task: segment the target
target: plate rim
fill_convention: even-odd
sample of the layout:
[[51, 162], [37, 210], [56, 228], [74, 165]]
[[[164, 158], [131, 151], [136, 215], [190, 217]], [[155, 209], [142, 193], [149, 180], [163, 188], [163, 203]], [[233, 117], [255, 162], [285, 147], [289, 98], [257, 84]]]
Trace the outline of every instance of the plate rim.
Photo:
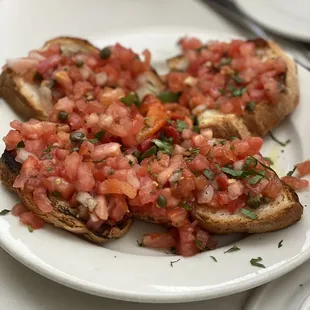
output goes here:
[[239, 0], [235, 0], [237, 6], [243, 13], [247, 15], [254, 20], [259, 24], [270, 31], [281, 36], [284, 36], [292, 39], [299, 40], [307, 42], [310, 42], [310, 34], [308, 35], [305, 33], [290, 31], [287, 29], [281, 29], [281, 27], [276, 27], [273, 23], [268, 20], [263, 20], [263, 21], [260, 19], [248, 9], [247, 5], [245, 6], [244, 7], [244, 3], [250, 3], [249, 1]]

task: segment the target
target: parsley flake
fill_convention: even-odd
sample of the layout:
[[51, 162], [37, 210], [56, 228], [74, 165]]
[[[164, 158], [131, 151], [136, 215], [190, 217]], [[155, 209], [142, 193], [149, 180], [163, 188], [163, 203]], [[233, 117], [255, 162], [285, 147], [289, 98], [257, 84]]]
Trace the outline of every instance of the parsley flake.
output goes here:
[[224, 252], [224, 253], [228, 253], [235, 252], [241, 250], [238, 246], [234, 245], [232, 245], [234, 246], [229, 249], [225, 251]]
[[173, 263], [174, 264], [180, 261], [180, 259], [173, 261], [170, 262], [170, 266], [173, 267]]
[[256, 257], [258, 258], [252, 258], [250, 261], [251, 265], [254, 266], [262, 268], [266, 268], [263, 264], [259, 263], [263, 260], [261, 257]]
[[214, 262], [218, 262], [216, 258], [214, 256], [210, 256], [210, 258], [212, 258]]
[[272, 139], [280, 145], [284, 147], [290, 143], [291, 142], [290, 139], [288, 139], [284, 142], [281, 141], [277, 139], [271, 131], [270, 130], [269, 134]]
[[241, 208], [240, 211], [241, 213], [247, 217], [248, 217], [254, 220], [257, 219], [257, 214], [254, 212], [250, 210], [243, 208]]
[[176, 122], [176, 128], [178, 132], [181, 132], [188, 127], [186, 123], [183, 121], [178, 119]]
[[7, 209], [2, 209], [4, 210], [0, 211], [0, 216], [3, 216], [9, 213], [11, 211]]

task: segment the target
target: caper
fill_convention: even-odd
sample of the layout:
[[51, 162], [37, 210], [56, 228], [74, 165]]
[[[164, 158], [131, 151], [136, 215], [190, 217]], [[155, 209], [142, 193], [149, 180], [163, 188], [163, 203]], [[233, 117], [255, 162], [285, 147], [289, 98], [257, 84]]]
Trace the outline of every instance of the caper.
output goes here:
[[160, 207], [166, 207], [167, 205], [167, 200], [165, 196], [161, 195], [159, 195], [157, 199], [157, 205]]
[[62, 122], [64, 122], [68, 120], [68, 113], [65, 111], [60, 111], [58, 114], [58, 120]]
[[74, 132], [70, 134], [70, 138], [71, 142], [80, 143], [82, 143], [85, 137], [84, 133], [80, 132]]
[[103, 59], [108, 59], [111, 55], [111, 51], [109, 47], [107, 47], [103, 48], [100, 52], [100, 58]]

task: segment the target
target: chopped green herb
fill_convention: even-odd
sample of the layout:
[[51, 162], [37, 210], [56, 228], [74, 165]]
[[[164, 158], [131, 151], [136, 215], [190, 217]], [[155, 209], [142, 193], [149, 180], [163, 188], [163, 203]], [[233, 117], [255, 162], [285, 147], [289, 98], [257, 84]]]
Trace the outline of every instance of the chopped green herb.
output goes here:
[[210, 256], [210, 258], [212, 258], [214, 262], [218, 262], [216, 258], [214, 256]]
[[112, 175], [116, 172], [112, 169], [111, 169], [108, 171], [108, 175]]
[[141, 247], [143, 247], [142, 241], [141, 243], [139, 240], [136, 240], [138, 245]]
[[33, 230], [32, 226], [28, 225], [28, 231], [32, 233], [33, 231]]
[[134, 164], [130, 159], [128, 162], [130, 166], [133, 166]]
[[294, 173], [297, 167], [298, 166], [294, 166], [294, 168], [287, 173], [287, 176], [292, 176]]
[[51, 167], [47, 167], [46, 170], [48, 172], [52, 172], [53, 170], [53, 168]]
[[262, 202], [266, 204], [268, 204], [270, 202], [270, 198], [266, 196], [263, 196], [262, 198]]
[[274, 163], [272, 159], [268, 157], [264, 157], [264, 160], [268, 162], [269, 162], [270, 165], [274, 165]]
[[283, 244], [283, 240], [281, 240], [278, 244], [278, 248], [282, 247], [283, 246], [282, 242]]
[[132, 106], [130, 105], [134, 104], [138, 106], [139, 106], [140, 102], [138, 97], [136, 93], [135, 92], [131, 92], [127, 95], [119, 100], [127, 106]]
[[168, 124], [173, 125], [173, 123], [170, 119], [166, 118], [167, 123], [170, 123]]
[[235, 91], [237, 89], [232, 85], [228, 85], [228, 90], [231, 92]]
[[187, 161], [191, 161], [200, 153], [200, 149], [198, 148], [191, 148], [189, 149], [188, 149], [186, 153], [183, 155], [185, 155], [184, 159]]
[[72, 152], [78, 152], [79, 151], [79, 147], [77, 146], [76, 146], [72, 148]]
[[11, 211], [7, 209], [2, 209], [4, 210], [0, 211], [0, 216], [2, 216], [7, 214]]
[[80, 143], [82, 143], [85, 137], [84, 133], [82, 132], [73, 132], [70, 134], [70, 138], [71, 142]]
[[223, 57], [220, 62], [220, 66], [222, 66], [229, 65], [231, 63], [232, 59], [228, 57]]
[[140, 156], [140, 151], [138, 150], [136, 150], [131, 154], [139, 160]]
[[235, 136], [231, 136], [230, 139], [232, 141], [237, 140], [235, 139], [239, 139], [239, 138]]
[[193, 131], [197, 133], [201, 133], [200, 132], [199, 126], [195, 125], [194, 127], [193, 125]]
[[155, 146], [153, 146], [147, 150], [141, 155], [140, 160], [141, 162], [144, 159], [149, 157], [157, 153], [157, 147]]
[[58, 114], [58, 120], [62, 122], [64, 122], [68, 120], [68, 113], [65, 111], [60, 111]]
[[290, 143], [290, 139], [289, 139], [284, 142], [281, 141], [277, 139], [271, 131], [270, 130], [269, 134], [272, 139], [280, 145], [284, 147]]
[[150, 175], [154, 178], [157, 178], [157, 174], [153, 173], [151, 170], [151, 168], [149, 164], [148, 166], [148, 171]]
[[188, 127], [186, 123], [185, 122], [178, 119], [176, 122], [176, 127], [177, 131], [181, 132]]
[[197, 246], [197, 247], [201, 248], [202, 246], [202, 241], [200, 240], [195, 239], [197, 240], [194, 241]]
[[231, 76], [233, 80], [237, 83], [242, 83], [245, 81], [243, 79], [238, 76], [238, 74], [234, 74]]
[[170, 250], [172, 254], [176, 254], [176, 248], [175, 247], [171, 247]]
[[244, 88], [235, 89], [232, 93], [232, 95], [235, 97], [240, 96], [244, 95], [242, 94], [248, 89], [244, 87]]
[[248, 182], [249, 182], [250, 185], [254, 185], [261, 181], [264, 177], [265, 179], [265, 175], [266, 171], [260, 171], [262, 172], [257, 172], [257, 175], [254, 176], [250, 178]]
[[214, 180], [214, 173], [209, 169], [205, 169], [204, 171], [203, 169], [203, 174], [207, 179], [211, 181]]
[[252, 101], [251, 101], [247, 103], [246, 108], [247, 110], [253, 112], [255, 108], [256, 104], [256, 102]]
[[58, 191], [53, 191], [52, 194], [56, 197], [61, 197], [61, 193]]
[[95, 137], [99, 140], [101, 140], [105, 135], [105, 131], [103, 130], [100, 131], [95, 134]]
[[192, 210], [192, 206], [189, 204], [185, 202], [181, 202], [181, 204], [180, 204], [182, 208], [183, 208], [188, 211], [191, 211]]
[[256, 195], [258, 196], [253, 196], [249, 197], [248, 201], [247, 202], [248, 207], [255, 209], [259, 207], [261, 205], [261, 201], [260, 196]]
[[262, 258], [260, 257], [256, 258], [252, 258], [250, 261], [251, 265], [254, 266], [262, 268], [266, 268], [263, 264], [259, 263], [262, 261]]
[[19, 148], [24, 148], [25, 146], [25, 145], [24, 141], [19, 141], [21, 142], [18, 142], [16, 147]]
[[223, 252], [225, 253], [229, 253], [237, 251], [241, 250], [240, 249], [238, 246], [234, 245], [232, 245], [234, 246], [229, 249]]
[[240, 211], [242, 214], [254, 220], [257, 219], [257, 214], [250, 210], [243, 208], [241, 208]]
[[157, 199], [157, 207], [158, 205], [161, 209], [162, 208], [167, 206], [167, 200], [165, 196], [161, 195], [159, 195]]
[[177, 102], [180, 96], [180, 93], [174, 93], [170, 91], [165, 91], [161, 93], [158, 96], [159, 99], [164, 103], [173, 102]]
[[77, 61], [76, 59], [75, 65], [80, 68], [81, 67], [84, 65], [84, 61], [80, 59], [78, 59]]
[[165, 154], [171, 155], [171, 154], [173, 150], [173, 145], [167, 142], [159, 140], [160, 139], [153, 139], [152, 142], [158, 147], [159, 151], [160, 151]]
[[242, 178], [246, 177], [245, 171], [241, 170], [236, 170], [226, 167], [222, 167], [222, 170], [224, 173], [236, 178]]
[[225, 89], [221, 88], [219, 89], [218, 89], [221, 94], [224, 95], [225, 93]]
[[88, 141], [93, 144], [95, 144], [99, 142], [100, 141], [96, 138], [92, 139], [89, 139]]
[[171, 261], [170, 264], [170, 266], [173, 267], [173, 264], [179, 262], [181, 260], [179, 259], [175, 261]]
[[100, 52], [100, 58], [105, 60], [106, 59], [110, 58], [111, 54], [111, 51], [109, 47], [107, 47], [103, 48]]
[[50, 145], [46, 147], [42, 152], [43, 154], [50, 153], [52, 149], [52, 145]]

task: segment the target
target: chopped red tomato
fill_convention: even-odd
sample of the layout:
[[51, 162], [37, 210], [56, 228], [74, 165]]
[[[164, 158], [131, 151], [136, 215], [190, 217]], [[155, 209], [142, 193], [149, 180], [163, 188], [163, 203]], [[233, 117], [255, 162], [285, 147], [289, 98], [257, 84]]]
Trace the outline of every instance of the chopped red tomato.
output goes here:
[[304, 179], [300, 179], [296, 177], [292, 176], [284, 176], [286, 177], [282, 177], [281, 180], [290, 186], [294, 189], [296, 190], [303, 189], [307, 188], [309, 186], [309, 182], [308, 181]]
[[44, 221], [32, 212], [28, 211], [29, 212], [25, 212], [20, 215], [20, 222], [32, 228], [33, 229], [39, 229], [44, 227]]
[[74, 184], [78, 191], [91, 191], [93, 188], [95, 184], [95, 180], [92, 173], [91, 167], [89, 163], [81, 162], [78, 167], [77, 169], [76, 180]]
[[137, 192], [137, 190], [131, 185], [125, 182], [117, 180], [118, 179], [108, 179], [110, 180], [106, 180], [99, 185], [99, 193], [102, 194], [123, 194], [127, 196], [132, 199], [136, 196]]
[[306, 175], [310, 174], [310, 160], [307, 160], [301, 163], [296, 165], [297, 169], [298, 172], [301, 177]]
[[25, 205], [21, 203], [17, 203], [16, 206], [15, 204], [11, 210], [11, 214], [15, 216], [19, 216], [23, 213], [27, 212], [28, 210], [25, 206]]
[[52, 203], [51, 202], [48, 198], [46, 193], [46, 189], [42, 187], [38, 187], [40, 188], [36, 188], [33, 192], [33, 197], [34, 201], [38, 207], [43, 213], [47, 213], [52, 211], [53, 209]]
[[169, 233], [154, 233], [152, 234], [145, 234], [142, 239], [142, 245], [146, 247], [153, 248], [159, 248], [170, 249], [171, 247], [175, 247], [176, 243], [174, 237]]
[[10, 130], [8, 134], [3, 138], [3, 140], [6, 145], [6, 149], [8, 150], [12, 150], [16, 148], [17, 144], [21, 141], [22, 141], [22, 137], [19, 131], [14, 130]]
[[126, 198], [122, 195], [114, 195], [109, 199], [109, 203], [108, 207], [109, 211], [109, 215], [113, 221], [120, 221], [128, 211], [128, 206], [126, 200]]

